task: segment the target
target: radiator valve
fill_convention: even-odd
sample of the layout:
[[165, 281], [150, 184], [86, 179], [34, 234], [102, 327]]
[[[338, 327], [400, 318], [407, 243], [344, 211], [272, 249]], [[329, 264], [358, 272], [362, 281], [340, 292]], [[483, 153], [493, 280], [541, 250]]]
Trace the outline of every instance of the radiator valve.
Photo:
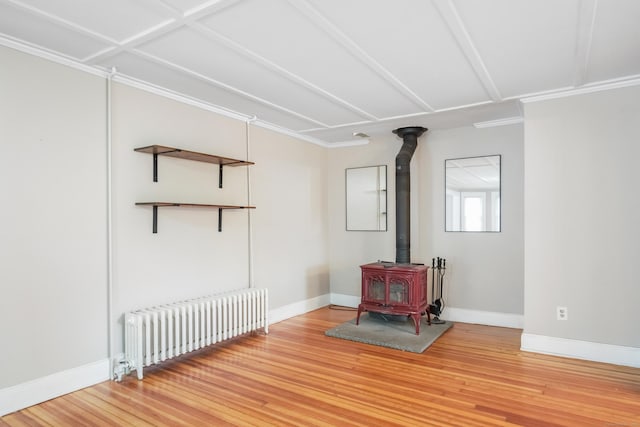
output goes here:
[[114, 365], [113, 379], [118, 382], [122, 382], [123, 376], [128, 375], [131, 371], [131, 366], [128, 360], [120, 360]]

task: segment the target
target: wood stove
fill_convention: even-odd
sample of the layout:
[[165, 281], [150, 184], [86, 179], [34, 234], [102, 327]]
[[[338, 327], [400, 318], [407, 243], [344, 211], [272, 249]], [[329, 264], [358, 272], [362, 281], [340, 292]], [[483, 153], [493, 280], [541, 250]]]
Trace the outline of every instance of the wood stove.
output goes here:
[[410, 316], [414, 321], [417, 335], [419, 335], [421, 318], [423, 314], [427, 314], [429, 325], [431, 321], [427, 301], [427, 275], [428, 267], [423, 264], [411, 264], [410, 249], [410, 162], [417, 147], [417, 140], [428, 129], [421, 127], [406, 127], [397, 129], [392, 132], [403, 139], [403, 144], [396, 158], [395, 165], [396, 186], [395, 190], [396, 202], [396, 262], [377, 262], [361, 266], [362, 274], [362, 285], [361, 302], [358, 307], [356, 324], [359, 324], [360, 315], [364, 311], [393, 315], [403, 315]]
[[421, 316], [427, 314], [429, 324], [431, 324], [427, 300], [427, 276], [428, 267], [423, 265], [409, 264], [401, 264], [386, 262], [377, 262], [361, 266], [362, 276], [362, 285], [361, 302], [358, 307], [356, 324], [359, 324], [361, 312], [368, 311], [384, 314], [410, 316], [415, 324], [416, 336], [420, 333]]

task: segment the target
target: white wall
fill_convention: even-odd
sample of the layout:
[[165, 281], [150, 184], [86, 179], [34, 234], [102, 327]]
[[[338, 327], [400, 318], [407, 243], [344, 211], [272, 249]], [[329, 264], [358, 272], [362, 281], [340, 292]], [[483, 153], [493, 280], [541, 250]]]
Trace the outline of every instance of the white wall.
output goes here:
[[[250, 264], [254, 286], [270, 288], [270, 311], [277, 311], [279, 321], [328, 301], [327, 149], [252, 125], [249, 146], [245, 123], [115, 82], [112, 90], [113, 312], [113, 356], [122, 351], [122, 318], [125, 311], [250, 286]], [[0, 306], [0, 415], [108, 378], [107, 193], [107, 80], [0, 46], [0, 141], [4, 152], [0, 158], [0, 189], [5, 201], [0, 212], [0, 281], [2, 288]], [[135, 152], [134, 148], [155, 144], [166, 145], [230, 157], [255, 161], [255, 166], [224, 169], [224, 188], [218, 189], [218, 165], [159, 157], [159, 182], [152, 182], [152, 155]], [[218, 215], [217, 209], [159, 208], [157, 235], [152, 233], [152, 208], [135, 206], [137, 201], [169, 201], [245, 205], [249, 202], [248, 181], [255, 210], [224, 211], [222, 233], [217, 231]], [[250, 245], [250, 227], [254, 230]]]
[[103, 79], [6, 48], [0, 47], [0, 170], [0, 193], [3, 199], [0, 213], [0, 389], [107, 358], [106, 217], [106, 85]]
[[[448, 259], [445, 296], [447, 306], [471, 311], [521, 315], [523, 311], [523, 131], [521, 124], [487, 129], [464, 128], [430, 131], [418, 139], [418, 147], [411, 162], [411, 253], [412, 262], [431, 264], [431, 258], [440, 256]], [[374, 139], [369, 145], [329, 150], [329, 208], [331, 259], [331, 293], [353, 297], [349, 301], [357, 301], [360, 295], [360, 274], [359, 265], [381, 259], [395, 261], [395, 159], [403, 140], [392, 135], [384, 139]], [[503, 195], [502, 233], [444, 233], [444, 160], [450, 158], [485, 155], [502, 154]], [[389, 232], [345, 232], [344, 168], [388, 164]], [[475, 321], [476, 317], [457, 320]]]
[[[369, 145], [332, 149], [328, 150], [329, 167], [327, 180], [328, 184], [329, 207], [328, 207], [330, 258], [330, 271], [331, 293], [360, 298], [360, 265], [381, 260], [395, 261], [395, 157], [402, 144], [402, 140], [392, 135], [387, 139], [373, 139]], [[387, 231], [346, 231], [345, 169], [349, 168], [376, 165], [387, 165], [387, 186], [388, 190], [387, 211]]]
[[[249, 129], [249, 148], [245, 123], [120, 84], [115, 84], [113, 94], [114, 311], [118, 317], [115, 329], [115, 352], [122, 351], [123, 314], [131, 310], [250, 286], [250, 262], [255, 286], [269, 288], [271, 309], [327, 294], [329, 290], [326, 221], [326, 149], [254, 126]], [[164, 145], [240, 159], [249, 158], [256, 165], [245, 167], [224, 167], [223, 189], [218, 188], [218, 165], [159, 156], [158, 161], [158, 182], [152, 182], [152, 155], [135, 152], [134, 148], [153, 144]], [[256, 209], [223, 212], [222, 233], [217, 230], [218, 209], [184, 208], [158, 208], [158, 234], [151, 233], [152, 208], [135, 206], [136, 201], [171, 201], [212, 204], [248, 205], [247, 178], [251, 176], [251, 203]], [[253, 252], [250, 260], [248, 214], [251, 218]]]
[[121, 84], [114, 84], [112, 97], [113, 105], [113, 172], [114, 312], [118, 317], [115, 342], [116, 352], [122, 349], [123, 314], [130, 310], [187, 299], [233, 289], [248, 287], [248, 242], [247, 211], [224, 211], [222, 233], [217, 231], [218, 209], [194, 208], [158, 208], [158, 234], [152, 234], [152, 208], [135, 206], [135, 202], [156, 201], [214, 204], [247, 205], [247, 176], [245, 167], [225, 167], [223, 189], [218, 189], [218, 165], [160, 156], [158, 160], [158, 182], [152, 182], [152, 155], [136, 152], [133, 148], [157, 144], [240, 159], [246, 158], [244, 123]]
[[[524, 334], [638, 348], [640, 344], [640, 312], [637, 307], [640, 296], [638, 257], [640, 253], [640, 199], [638, 195], [638, 160], [640, 156], [640, 86], [525, 104], [525, 317]], [[556, 306], [568, 307], [568, 321], [556, 321]], [[640, 366], [640, 352], [635, 352], [636, 366]]]
[[257, 208], [252, 214], [254, 254], [254, 279], [256, 287], [269, 287], [271, 309], [288, 307], [293, 304], [323, 296], [328, 300], [329, 286], [328, 224], [327, 213], [327, 149], [263, 129], [253, 127], [250, 132], [252, 158], [257, 164], [251, 168], [252, 195], [253, 201]]
[[[524, 274], [523, 205], [523, 125], [505, 126], [479, 129], [468, 127], [429, 132], [423, 147], [417, 154], [420, 165], [418, 169], [421, 196], [419, 200], [420, 218], [420, 238], [423, 243], [421, 257], [430, 264], [431, 258], [440, 256], [448, 261], [445, 279], [445, 301], [448, 306], [468, 310], [516, 314], [521, 315], [523, 311]], [[501, 232], [445, 232], [445, 217], [444, 206], [445, 200], [444, 163], [446, 159], [492, 155], [501, 154]]]
[[[223, 189], [218, 189], [218, 165], [159, 156], [157, 183], [152, 182], [152, 155], [135, 152], [133, 148], [157, 144], [240, 159], [247, 159], [247, 131], [245, 123], [121, 84], [115, 84], [113, 94], [114, 311], [117, 316], [115, 352], [122, 351], [123, 314], [131, 310], [249, 286], [249, 214], [253, 233], [252, 273], [255, 286], [269, 288], [271, 309], [329, 293], [326, 218], [326, 149], [254, 126], [250, 128], [249, 152], [253, 167], [224, 167]], [[251, 177], [251, 203], [256, 210], [228, 210], [223, 213], [222, 233], [217, 230], [218, 209], [184, 208], [158, 208], [158, 234], [152, 234], [152, 208], [135, 206], [136, 201], [171, 201], [212, 204], [248, 205], [247, 178]]]

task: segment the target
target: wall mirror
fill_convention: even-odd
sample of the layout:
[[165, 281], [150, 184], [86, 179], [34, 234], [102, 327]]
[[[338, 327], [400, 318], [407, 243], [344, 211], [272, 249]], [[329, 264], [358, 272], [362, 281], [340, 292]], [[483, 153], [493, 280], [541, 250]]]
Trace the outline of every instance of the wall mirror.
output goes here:
[[346, 231], [387, 231], [387, 169], [386, 165], [366, 167], [352, 168], [346, 169], [345, 177], [346, 187]]
[[445, 202], [445, 231], [478, 232], [501, 232], [501, 155], [496, 155], [453, 159], [445, 160], [445, 185], [446, 189]]

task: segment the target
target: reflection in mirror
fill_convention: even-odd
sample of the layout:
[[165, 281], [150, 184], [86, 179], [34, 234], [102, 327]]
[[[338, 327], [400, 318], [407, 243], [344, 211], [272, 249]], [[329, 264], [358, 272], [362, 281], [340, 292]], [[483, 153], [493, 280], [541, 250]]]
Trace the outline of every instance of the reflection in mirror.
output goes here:
[[446, 189], [445, 208], [445, 231], [454, 231], [497, 232], [501, 231], [500, 211], [501, 205], [501, 155], [493, 155], [492, 156], [451, 159], [445, 160], [445, 185]]
[[387, 231], [387, 192], [386, 165], [346, 169], [346, 230], [351, 231]]

